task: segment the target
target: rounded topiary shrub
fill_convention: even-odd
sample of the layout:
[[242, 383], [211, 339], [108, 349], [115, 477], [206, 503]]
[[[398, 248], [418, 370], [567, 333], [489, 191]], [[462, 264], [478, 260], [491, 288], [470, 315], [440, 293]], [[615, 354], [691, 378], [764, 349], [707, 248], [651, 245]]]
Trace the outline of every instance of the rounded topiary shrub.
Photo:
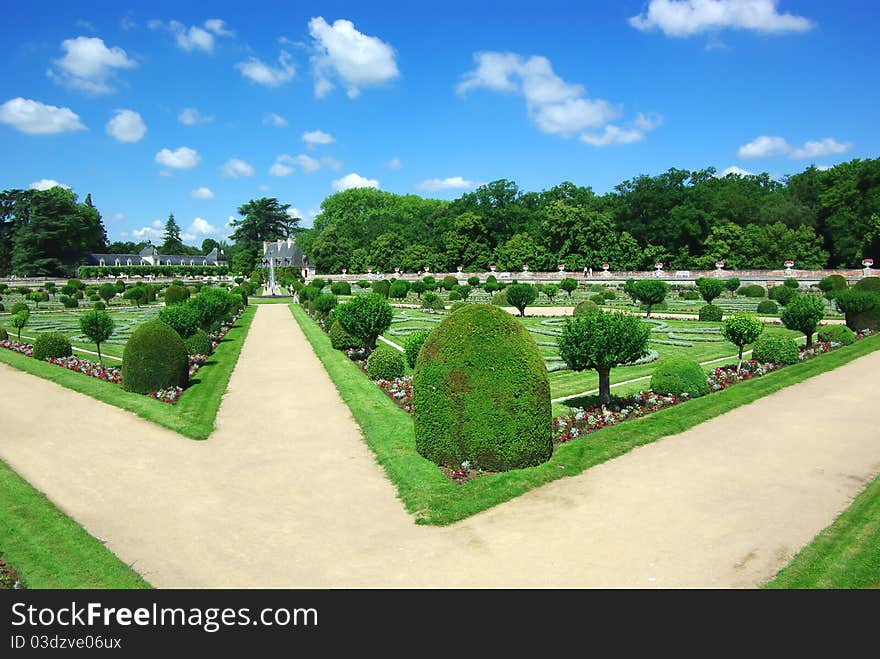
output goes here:
[[798, 295], [797, 290], [785, 285], [780, 286], [775, 286], [771, 288], [768, 294], [768, 297], [783, 306], [786, 306], [792, 299]]
[[456, 301], [460, 301], [461, 300], [461, 296], [458, 291], [454, 290], [449, 292], [448, 297], [448, 298], [450, 302]]
[[349, 283], [345, 281], [338, 281], [331, 284], [331, 291], [334, 295], [338, 296], [343, 295], [351, 295], [351, 288]]
[[737, 294], [743, 296], [753, 298], [762, 298], [766, 296], [766, 290], [762, 286], [755, 284], [747, 285], [741, 287], [737, 290]]
[[199, 316], [196, 310], [187, 305], [179, 304], [161, 310], [157, 319], [169, 326], [177, 332], [181, 338], [185, 339], [193, 335], [199, 328]]
[[106, 309], [106, 304], [102, 301], [98, 301], [93, 304], [93, 309], [96, 310], [100, 310], [102, 311]]
[[188, 364], [187, 351], [183, 340], [175, 330], [163, 322], [156, 320], [145, 322], [136, 328], [126, 343], [123, 354], [122, 381], [124, 390], [145, 394], [175, 386], [185, 386], [188, 381]]
[[817, 334], [818, 340], [822, 342], [836, 342], [845, 345], [850, 345], [855, 342], [855, 334], [850, 328], [844, 325], [829, 325], [820, 328]]
[[880, 293], [880, 277], [865, 277], [857, 282], [853, 287], [854, 289], [869, 292]]
[[573, 316], [580, 316], [589, 313], [594, 313], [599, 311], [600, 307], [596, 303], [591, 300], [584, 300], [576, 305], [573, 311]]
[[9, 336], [7, 330], [4, 328], [0, 327], [0, 341], [3, 341], [8, 340]]
[[415, 368], [416, 362], [421, 349], [430, 333], [430, 330], [415, 330], [407, 338], [404, 344], [406, 361], [410, 368]]
[[698, 292], [694, 290], [685, 290], [680, 293], [680, 298], [688, 300], [697, 300], [701, 298]]
[[453, 312], [463, 307], [467, 306], [467, 303], [461, 300], [458, 300], [453, 303], [450, 308], [450, 311]]
[[658, 365], [651, 378], [651, 388], [655, 393], [679, 395], [686, 394], [693, 398], [705, 395], [710, 391], [706, 374], [697, 362], [682, 358], [670, 358]]
[[405, 371], [403, 356], [398, 350], [390, 348], [380, 348], [372, 352], [367, 360], [367, 374], [373, 380], [391, 380], [403, 376]]
[[338, 321], [334, 321], [328, 333], [333, 348], [339, 350], [355, 349], [363, 347], [361, 342], [355, 337], [344, 330]]
[[65, 308], [78, 308], [79, 302], [77, 298], [72, 296], [60, 295], [59, 299]]
[[458, 285], [458, 281], [456, 277], [449, 275], [444, 277], [441, 283], [442, 288], [450, 292], [454, 287]]
[[723, 309], [717, 305], [707, 304], [699, 309], [699, 320], [707, 322], [721, 322], [723, 318]]
[[798, 362], [798, 348], [794, 339], [776, 334], [770, 334], [764, 333], [754, 344], [753, 349], [752, 358], [758, 362], [763, 363], [770, 363], [786, 365], [794, 364]]
[[474, 468], [502, 471], [536, 465], [546, 461], [552, 453], [551, 433], [552, 423], [549, 383], [545, 363], [537, 346], [523, 325], [511, 315], [496, 307], [487, 305], [469, 305], [444, 319], [429, 335], [419, 354], [413, 381], [413, 413], [417, 451], [439, 465], [456, 468], [468, 460]]
[[193, 334], [184, 340], [184, 344], [189, 355], [210, 355], [213, 347], [211, 337], [204, 331], [199, 329]]
[[598, 306], [605, 303], [605, 298], [604, 293], [598, 293], [591, 296], [589, 301], [591, 301]]
[[42, 360], [49, 358], [66, 357], [72, 354], [71, 344], [69, 340], [65, 335], [58, 332], [43, 333], [38, 335], [33, 345], [33, 356], [35, 359]]
[[775, 301], [769, 300], [763, 300], [758, 303], [756, 311], [760, 314], [778, 314], [778, 306]]
[[19, 302], [12, 305], [10, 309], [10, 312], [13, 316], [22, 311], [28, 313], [30, 312], [28, 305], [22, 302]]

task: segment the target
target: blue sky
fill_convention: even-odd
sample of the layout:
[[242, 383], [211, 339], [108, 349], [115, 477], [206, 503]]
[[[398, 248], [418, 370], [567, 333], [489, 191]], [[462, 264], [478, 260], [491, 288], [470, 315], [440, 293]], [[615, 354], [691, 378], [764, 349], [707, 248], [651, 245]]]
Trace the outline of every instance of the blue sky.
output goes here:
[[297, 208], [308, 227], [323, 198], [346, 185], [377, 185], [386, 191], [452, 198], [482, 182], [508, 177], [527, 190], [541, 190], [566, 179], [604, 193], [625, 178], [677, 168], [732, 167], [779, 176], [855, 158], [878, 156], [876, 34], [879, 22], [875, 2], [763, 0], [626, 0], [618, 2], [448, 2], [230, 3], [151, 2], [148, 7], [111, 2], [24, 4], [4, 17], [4, 56], [0, 70], [0, 186], [11, 189], [53, 180], [93, 195], [112, 239], [153, 238], [171, 210], [192, 244], [206, 237], [223, 238], [229, 217], [248, 199], [271, 195]]

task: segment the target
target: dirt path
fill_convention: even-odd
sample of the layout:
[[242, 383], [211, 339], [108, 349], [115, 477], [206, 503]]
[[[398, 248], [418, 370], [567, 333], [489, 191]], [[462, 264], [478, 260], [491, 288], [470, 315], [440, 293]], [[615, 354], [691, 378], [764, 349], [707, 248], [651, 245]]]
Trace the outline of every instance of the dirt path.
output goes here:
[[880, 352], [734, 411], [684, 433], [637, 450], [576, 477], [555, 482], [449, 528], [416, 527], [395, 497], [396, 493], [362, 441], [349, 413], [285, 305], [260, 306], [219, 414], [217, 431], [208, 442], [189, 441], [123, 411], [0, 364], [0, 415], [9, 431], [0, 435], [0, 457], [158, 587], [565, 586], [756, 586], [771, 576], [838, 513], [880, 468], [880, 449], [865, 375], [880, 369]]

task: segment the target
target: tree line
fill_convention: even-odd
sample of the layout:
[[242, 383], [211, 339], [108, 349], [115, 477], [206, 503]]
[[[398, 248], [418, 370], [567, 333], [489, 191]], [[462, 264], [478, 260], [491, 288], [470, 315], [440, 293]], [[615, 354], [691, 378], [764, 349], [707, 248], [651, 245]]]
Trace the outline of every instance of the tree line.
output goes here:
[[563, 262], [569, 271], [609, 263], [614, 270], [644, 270], [662, 260], [668, 269], [710, 269], [721, 259], [729, 268], [752, 269], [778, 268], [789, 258], [802, 268], [859, 267], [862, 259], [880, 253], [880, 159], [854, 160], [823, 171], [813, 166], [780, 182], [766, 174], [718, 176], [714, 168], [692, 171], [673, 168], [657, 176], [644, 175], [622, 182], [607, 194], [596, 195], [591, 188], [565, 182], [541, 192], [526, 192], [507, 179], [492, 182], [449, 202], [362, 188], [345, 191], [326, 197], [312, 229], [302, 232], [296, 239], [320, 272], [365, 272], [369, 267], [386, 272], [397, 266], [410, 273], [427, 265], [433, 271], [454, 271], [459, 264], [466, 270], [485, 271], [494, 263], [499, 269], [517, 271], [526, 263], [533, 270], [553, 270]]

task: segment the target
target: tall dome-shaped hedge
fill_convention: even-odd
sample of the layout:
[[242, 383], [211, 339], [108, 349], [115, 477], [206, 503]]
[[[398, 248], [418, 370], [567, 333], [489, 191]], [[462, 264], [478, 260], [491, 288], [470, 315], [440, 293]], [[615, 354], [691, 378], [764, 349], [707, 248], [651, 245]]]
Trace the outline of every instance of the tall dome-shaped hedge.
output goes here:
[[468, 460], [474, 468], [499, 471], [536, 465], [548, 460], [552, 452], [551, 433], [552, 421], [549, 383], [545, 363], [537, 346], [525, 328], [507, 312], [491, 305], [469, 305], [450, 315], [429, 335], [418, 356], [413, 383], [413, 411], [417, 451], [439, 465], [456, 468]]
[[174, 329], [159, 320], [145, 322], [136, 328], [126, 343], [123, 355], [122, 377], [124, 390], [146, 394], [162, 389], [174, 386], [186, 386], [188, 379], [188, 360], [187, 351], [183, 340]]

